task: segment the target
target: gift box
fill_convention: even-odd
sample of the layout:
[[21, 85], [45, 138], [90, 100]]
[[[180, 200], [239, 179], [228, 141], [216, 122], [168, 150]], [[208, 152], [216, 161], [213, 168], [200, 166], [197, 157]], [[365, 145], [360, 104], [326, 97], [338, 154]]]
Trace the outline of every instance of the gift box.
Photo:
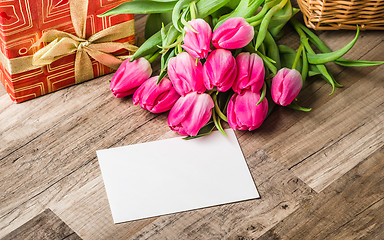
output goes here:
[[110, 73], [135, 50], [134, 44], [134, 22], [133, 15], [127, 14], [103, 17], [98, 17], [98, 15], [126, 1], [122, 0], [36, 0], [32, 1], [26, 0], [9, 0], [0, 2], [0, 39], [1, 43], [0, 62], [0, 78], [12, 100], [16, 102], [22, 102], [84, 81]]

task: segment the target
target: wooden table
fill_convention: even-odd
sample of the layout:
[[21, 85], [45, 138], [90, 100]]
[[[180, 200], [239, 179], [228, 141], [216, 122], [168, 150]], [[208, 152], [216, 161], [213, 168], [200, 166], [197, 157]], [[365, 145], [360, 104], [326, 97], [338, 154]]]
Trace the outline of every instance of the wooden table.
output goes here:
[[[96, 155], [96, 150], [175, 137], [166, 124], [167, 114], [155, 115], [134, 106], [131, 98], [115, 99], [109, 91], [110, 75], [20, 104], [12, 103], [1, 86], [0, 91], [0, 238], [15, 239], [154, 239], [384, 239], [384, 103], [384, 66], [349, 69], [331, 65], [331, 71], [344, 87], [330, 96], [331, 87], [318, 78], [306, 85], [299, 98], [301, 105], [313, 107], [313, 111], [309, 113], [298, 112], [284, 108], [276, 108], [260, 129], [253, 132], [236, 132], [251, 172], [261, 195], [261, 199], [174, 214], [121, 224], [114, 225], [112, 219]], [[347, 54], [347, 58], [370, 60], [384, 60], [384, 33], [378, 31], [362, 32], [356, 46]], [[338, 49], [353, 38], [355, 32], [347, 31], [319, 32], [321, 38], [333, 49]], [[290, 45], [297, 42], [296, 35], [291, 33], [282, 40]], [[138, 27], [142, 29], [143, 19], [138, 19]]]

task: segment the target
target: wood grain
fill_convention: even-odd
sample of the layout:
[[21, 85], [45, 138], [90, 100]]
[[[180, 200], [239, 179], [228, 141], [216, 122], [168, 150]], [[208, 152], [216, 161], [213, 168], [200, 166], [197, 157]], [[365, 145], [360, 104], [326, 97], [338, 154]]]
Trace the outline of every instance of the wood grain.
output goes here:
[[308, 202], [292, 214], [262, 236], [258, 240], [271, 239], [330, 239], [334, 240], [341, 239], [383, 239], [384, 235], [382, 218], [384, 195], [384, 147], [378, 150], [339, 179], [331, 186], [327, 188], [314, 199]]
[[183, 213], [175, 214], [168, 216], [161, 217], [149, 225], [132, 239], [223, 239], [229, 236], [234, 237], [243, 237], [251, 231], [256, 235], [260, 235], [293, 212], [296, 208], [311, 199], [315, 193], [283, 166], [278, 164], [276, 160], [268, 156], [261, 150], [253, 150], [249, 151], [243, 148], [245, 157], [247, 155], [247, 162], [259, 191], [263, 194], [260, 199], [248, 201]]
[[[134, 106], [131, 98], [114, 99], [109, 91], [110, 75], [75, 86], [17, 105], [10, 101], [4, 89], [0, 88], [0, 203], [0, 238], [7, 236], [14, 231], [36, 232], [33, 227], [26, 229], [26, 223], [49, 208], [57, 216], [83, 239], [258, 239], [298, 238], [309, 236], [342, 239], [367, 238], [382, 239], [384, 214], [383, 209], [382, 167], [383, 149], [384, 66], [353, 69], [330, 65], [331, 71], [344, 88], [336, 90], [335, 95], [329, 96], [331, 89], [321, 78], [313, 81], [306, 85], [299, 97], [300, 105], [314, 107], [311, 113], [296, 112], [285, 108], [276, 108], [260, 129], [253, 132], [236, 132], [239, 141], [262, 199], [197, 210], [120, 224], [113, 223], [96, 155], [96, 150], [175, 137], [166, 124], [167, 114], [155, 115]], [[348, 58], [368, 60], [383, 60], [384, 52], [383, 32], [362, 32], [355, 47], [347, 54]], [[354, 32], [338, 31], [334, 32], [319, 32], [320, 37], [333, 49], [338, 49], [353, 38]], [[297, 36], [289, 30], [281, 43], [297, 46]], [[145, 16], [137, 16], [138, 35], [142, 35]], [[313, 223], [319, 223], [314, 231]]]
[[36, 239], [57, 240], [61, 240], [65, 239], [70, 240], [80, 240], [82, 239], [59, 218], [49, 209], [47, 209], [20, 227], [16, 230], [12, 232], [5, 236], [2, 240], [15, 240]]

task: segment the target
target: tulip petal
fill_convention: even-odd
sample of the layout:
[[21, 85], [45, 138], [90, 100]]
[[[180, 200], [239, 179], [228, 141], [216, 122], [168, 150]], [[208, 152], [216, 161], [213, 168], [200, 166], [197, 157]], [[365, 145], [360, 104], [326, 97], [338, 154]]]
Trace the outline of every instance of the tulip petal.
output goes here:
[[165, 77], [157, 86], [158, 76], [155, 77], [151, 78], [146, 81], [138, 88], [134, 94], [133, 98], [133, 102], [135, 105], [140, 104], [141, 107], [153, 113], [159, 113], [167, 111], [171, 109], [180, 96], [176, 92], [171, 83], [169, 79]]
[[216, 48], [235, 49], [241, 48], [247, 46], [252, 39], [254, 35], [254, 31], [253, 27], [246, 22], [244, 18], [237, 17], [235, 18], [231, 18], [226, 21], [219, 27], [213, 32], [212, 43]]
[[191, 92], [195, 91], [199, 93], [205, 92], [206, 89], [203, 82], [203, 67], [200, 61], [198, 61], [196, 66], [196, 60], [190, 55], [186, 52], [181, 52], [177, 56], [170, 59], [168, 65], [168, 74], [171, 81], [176, 91], [182, 96], [183, 96]]
[[196, 32], [192, 31], [190, 28], [186, 27], [184, 29], [186, 33], [184, 39], [184, 43], [182, 46], [189, 54], [195, 58], [200, 58], [198, 59], [206, 58], [208, 54], [211, 50], [210, 49], [210, 43], [212, 35], [212, 31], [208, 23], [201, 19], [194, 19], [188, 22], [190, 25]]
[[260, 93], [254, 93], [249, 90], [245, 90], [240, 94], [235, 93], [232, 97], [229, 103], [227, 113], [228, 117], [228, 121], [231, 128], [239, 130], [247, 130], [251, 131], [259, 128], [265, 119], [267, 115], [268, 109], [268, 103], [266, 97], [258, 106], [257, 103], [260, 99]]
[[292, 103], [292, 102], [297, 96], [301, 89], [303, 84], [301, 75], [296, 69], [292, 69], [282, 68], [278, 72], [272, 80], [271, 93], [273, 101], [278, 104], [282, 106], [286, 106]]
[[206, 88], [210, 90], [217, 86], [218, 91], [224, 92], [231, 88], [236, 77], [237, 73], [237, 68], [236, 61], [232, 55], [230, 51], [222, 49], [216, 49], [209, 55], [205, 64], [204, 65], [204, 84]]
[[150, 64], [145, 58], [141, 58], [130, 62], [129, 59], [124, 61], [111, 79], [110, 88], [114, 96], [119, 98], [127, 96], [133, 94], [140, 85], [149, 78], [152, 73], [152, 69]]
[[168, 117], [168, 123], [170, 127], [173, 131], [177, 131], [179, 134], [184, 135], [196, 136], [201, 128], [208, 122], [211, 117], [211, 110], [214, 106], [213, 101], [209, 95], [204, 93], [192, 92], [180, 98], [175, 104], [171, 110]]

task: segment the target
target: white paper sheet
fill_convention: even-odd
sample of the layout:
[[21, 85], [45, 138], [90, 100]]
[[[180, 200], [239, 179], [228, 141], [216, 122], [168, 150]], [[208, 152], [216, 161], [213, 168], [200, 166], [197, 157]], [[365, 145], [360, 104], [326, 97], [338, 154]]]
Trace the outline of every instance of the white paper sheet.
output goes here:
[[260, 198], [233, 130], [226, 130], [227, 138], [217, 131], [208, 136], [187, 141], [180, 138], [176, 138], [98, 151], [97, 154], [114, 222], [118, 223], [195, 209], [252, 199]]

